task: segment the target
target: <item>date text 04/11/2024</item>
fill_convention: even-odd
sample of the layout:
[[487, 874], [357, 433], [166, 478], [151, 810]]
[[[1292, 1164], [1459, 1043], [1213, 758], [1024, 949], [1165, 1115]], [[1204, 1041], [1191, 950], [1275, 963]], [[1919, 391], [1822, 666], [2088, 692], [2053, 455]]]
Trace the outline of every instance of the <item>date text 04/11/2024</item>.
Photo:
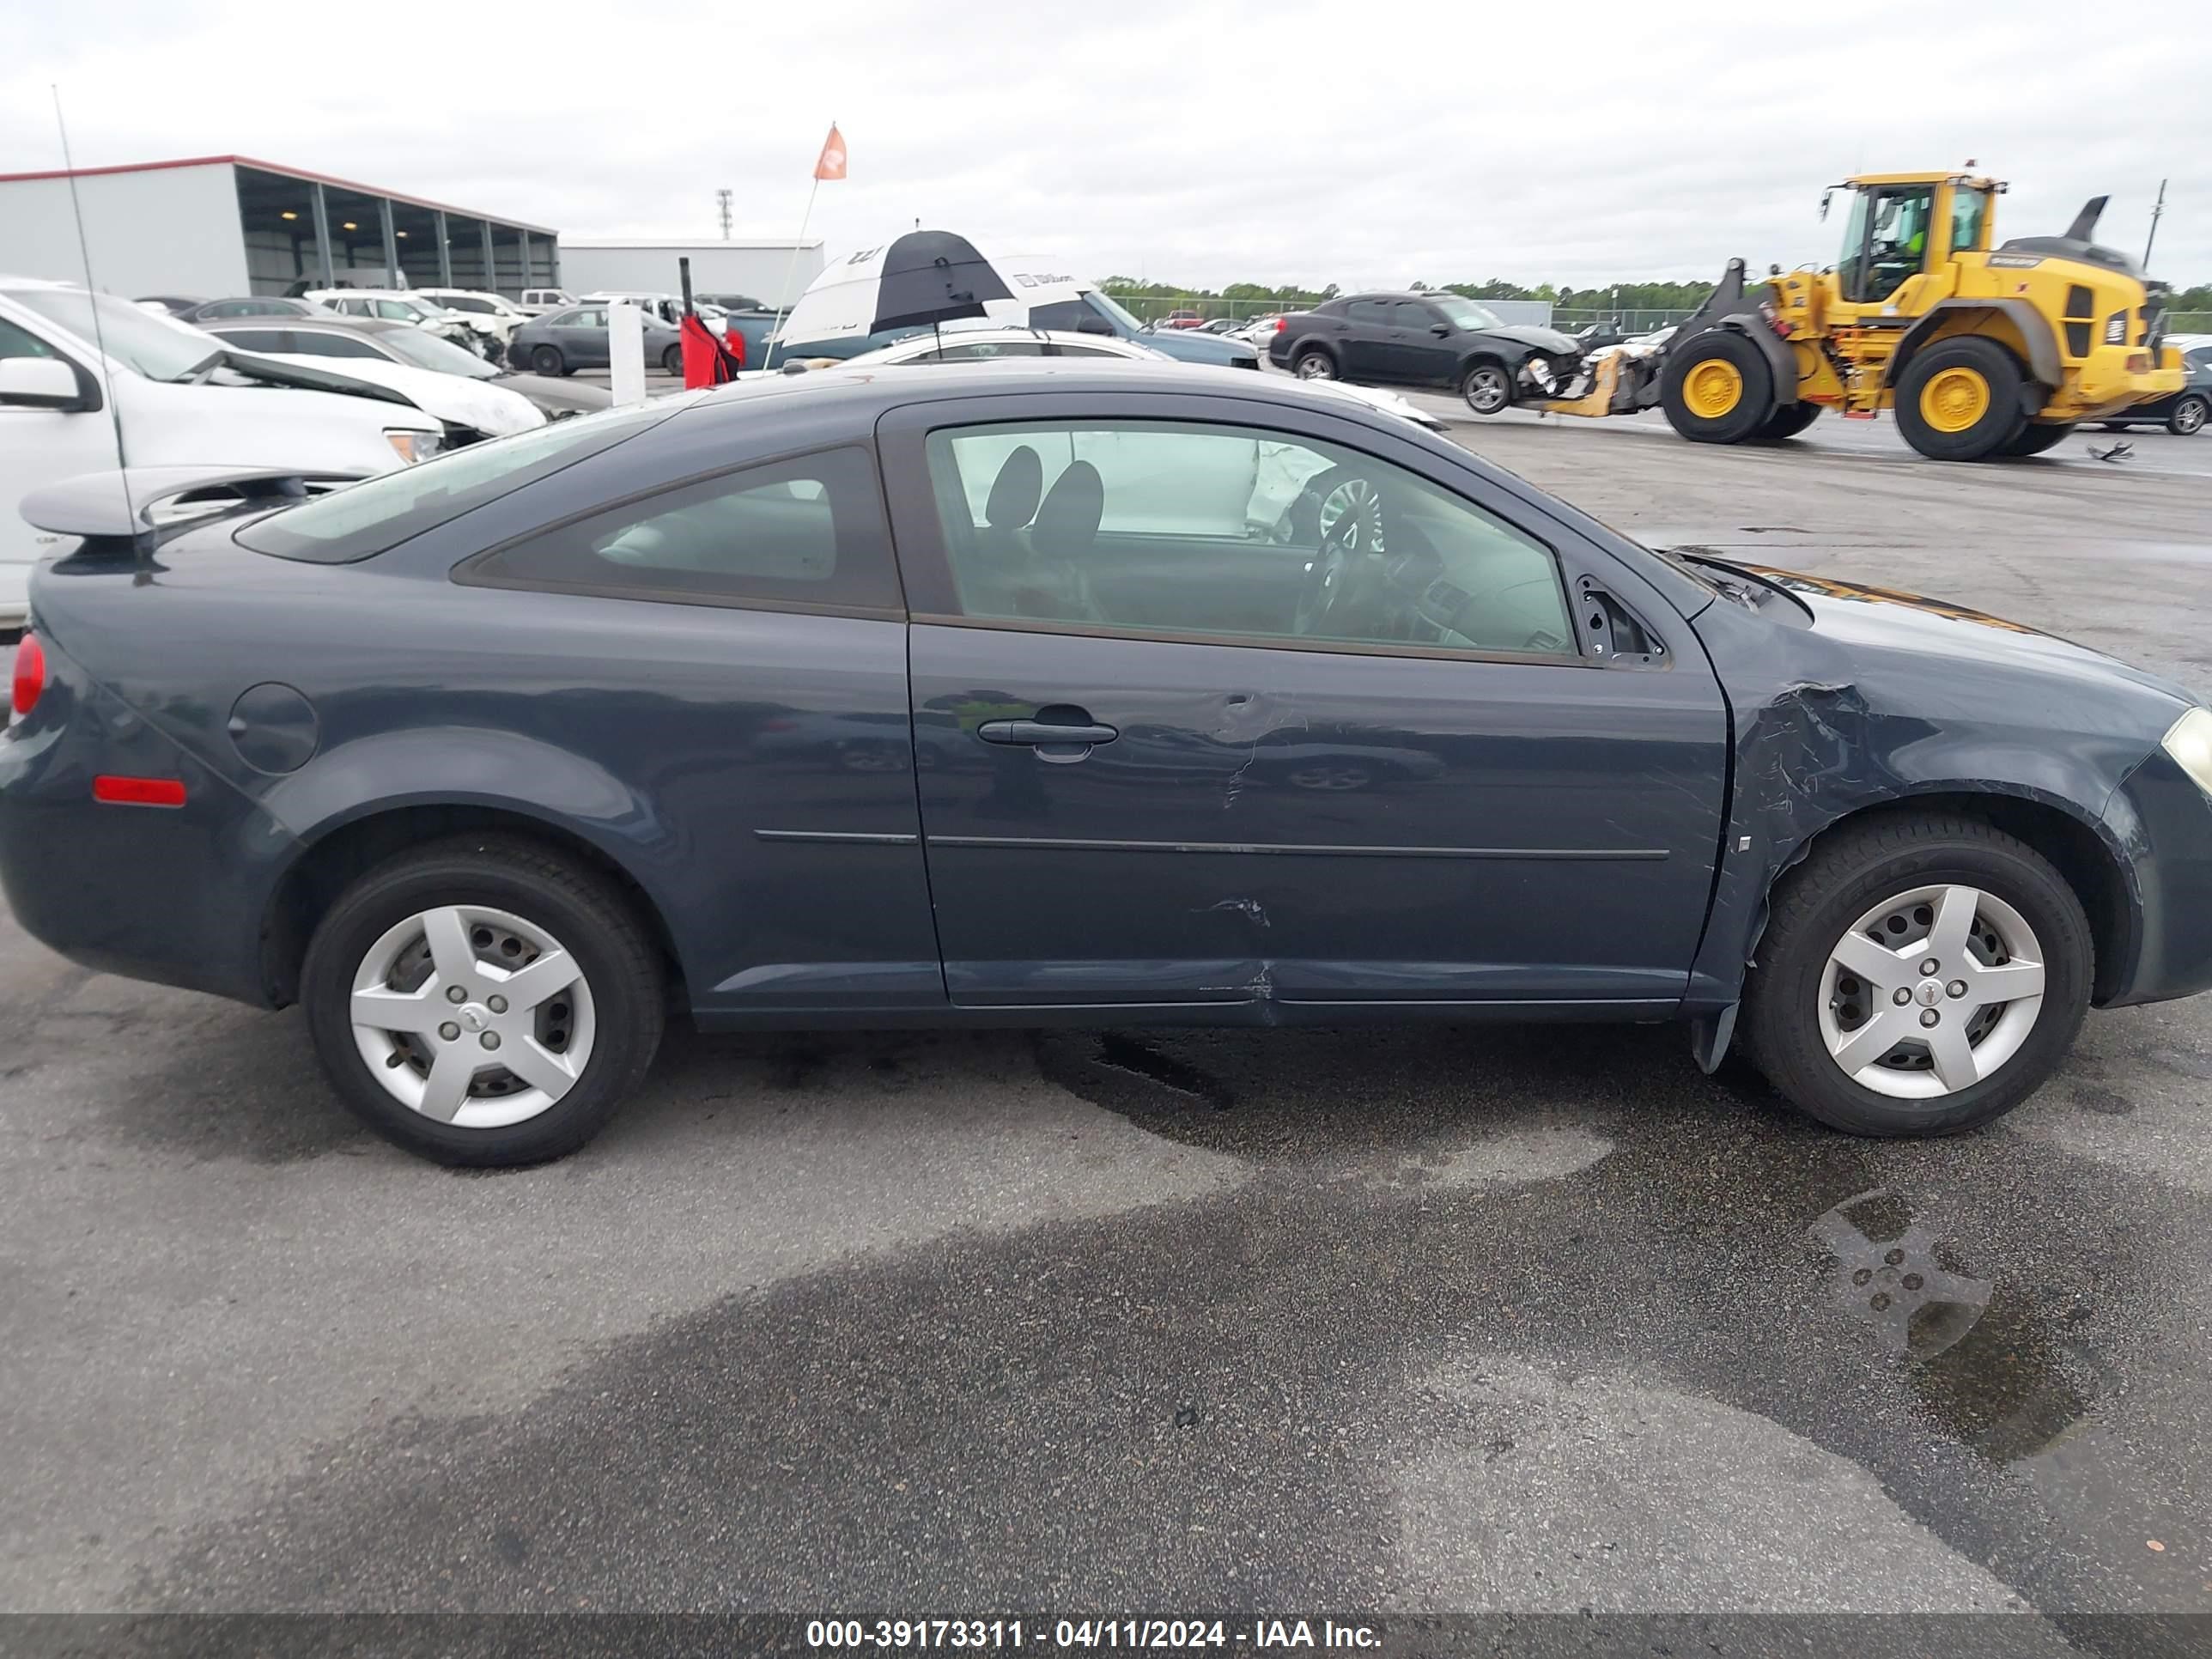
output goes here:
[[808, 1647], [829, 1650], [945, 1649], [1180, 1650], [1212, 1648], [1376, 1650], [1382, 1645], [1381, 1633], [1370, 1626], [1302, 1620], [1255, 1620], [1248, 1626], [1232, 1626], [1222, 1620], [1124, 1618], [1044, 1620], [996, 1619], [810, 1620], [805, 1634]]

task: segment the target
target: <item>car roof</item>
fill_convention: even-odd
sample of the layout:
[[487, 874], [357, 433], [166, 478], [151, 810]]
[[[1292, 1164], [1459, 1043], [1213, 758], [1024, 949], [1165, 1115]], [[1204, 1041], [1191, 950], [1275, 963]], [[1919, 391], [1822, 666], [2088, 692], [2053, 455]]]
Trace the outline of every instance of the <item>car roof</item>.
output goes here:
[[[687, 405], [705, 418], [746, 419], [755, 399], [799, 397], [851, 404], [862, 418], [891, 407], [969, 395], [1000, 396], [1022, 392], [1126, 395], [1134, 392], [1205, 397], [1265, 404], [1366, 422], [1414, 441], [1431, 436], [1418, 425], [1358, 404], [1312, 392], [1291, 376], [1265, 374], [1226, 365], [1187, 363], [1167, 359], [1105, 361], [1077, 357], [1024, 357], [932, 365], [925, 374], [897, 365], [840, 366], [790, 374], [766, 374], [695, 395], [698, 401]], [[1446, 446], [1451, 454], [1465, 456], [1456, 446]]]

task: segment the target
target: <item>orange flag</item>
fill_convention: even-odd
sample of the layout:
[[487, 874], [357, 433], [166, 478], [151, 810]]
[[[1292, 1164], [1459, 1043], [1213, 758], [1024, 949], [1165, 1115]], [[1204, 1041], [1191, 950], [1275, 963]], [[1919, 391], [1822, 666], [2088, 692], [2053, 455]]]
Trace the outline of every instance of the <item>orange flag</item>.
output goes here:
[[847, 175], [847, 150], [845, 143], [834, 122], [817, 159], [813, 176], [817, 180], [842, 180]]

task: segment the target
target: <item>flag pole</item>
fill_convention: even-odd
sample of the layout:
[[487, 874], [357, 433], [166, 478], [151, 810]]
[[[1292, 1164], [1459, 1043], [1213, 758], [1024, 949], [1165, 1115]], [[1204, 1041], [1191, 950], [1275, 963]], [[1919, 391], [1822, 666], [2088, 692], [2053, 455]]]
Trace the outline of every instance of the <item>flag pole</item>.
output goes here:
[[[786, 277], [779, 293], [775, 316], [765, 343], [763, 363], [763, 372], [772, 365], [782, 316], [785, 313], [789, 285], [793, 278], [821, 180], [821, 166], [818, 159], [798, 234], [787, 264]], [[832, 131], [836, 130], [836, 123], [833, 118]]]

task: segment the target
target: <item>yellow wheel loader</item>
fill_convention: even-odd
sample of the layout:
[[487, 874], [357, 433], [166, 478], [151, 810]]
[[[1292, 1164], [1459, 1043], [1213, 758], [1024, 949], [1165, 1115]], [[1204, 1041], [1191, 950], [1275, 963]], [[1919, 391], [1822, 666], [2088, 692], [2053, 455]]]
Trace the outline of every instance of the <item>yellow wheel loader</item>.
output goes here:
[[1595, 416], [1662, 408], [1674, 430], [1694, 441], [1727, 443], [1784, 439], [1805, 429], [1825, 408], [1865, 418], [1890, 408], [1905, 440], [1922, 454], [1950, 461], [2032, 454], [2051, 447], [2075, 426], [2180, 390], [2185, 374], [2179, 351], [2163, 343], [2165, 284], [2149, 281], [2128, 256], [2090, 240], [2106, 198], [2091, 199], [2063, 236], [2017, 239], [1992, 247], [1995, 199], [2007, 186], [1990, 178], [1959, 172], [1866, 174], [1831, 188], [1852, 195], [1840, 257], [1834, 267], [1782, 272], [1747, 292], [1742, 260], [1734, 260], [1706, 304], [1662, 341], [1629, 342], [1593, 350], [1565, 394], [1540, 406], [1555, 414]]

